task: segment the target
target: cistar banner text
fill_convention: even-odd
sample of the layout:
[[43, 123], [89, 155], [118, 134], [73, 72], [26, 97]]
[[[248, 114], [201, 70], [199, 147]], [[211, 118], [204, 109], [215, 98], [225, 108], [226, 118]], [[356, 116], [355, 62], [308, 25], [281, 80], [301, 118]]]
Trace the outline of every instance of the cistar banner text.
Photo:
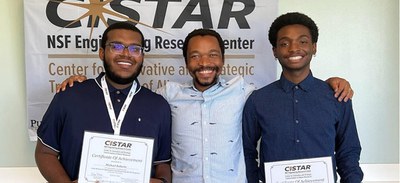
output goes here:
[[145, 59], [143, 68], [139, 77], [140, 84], [152, 90], [159, 88], [169, 81], [184, 82], [191, 79], [186, 68], [181, 49], [186, 35], [194, 29], [199, 28], [209, 28], [218, 31], [223, 37], [226, 50], [225, 63], [222, 74], [224, 78], [229, 79], [239, 75], [243, 76], [247, 82], [252, 83], [257, 87], [261, 87], [276, 79], [276, 62], [273, 58], [272, 51], [267, 37], [270, 24], [277, 15], [277, 1], [272, 0], [140, 0], [38, 0], [24, 0], [26, 82], [27, 87], [27, 108], [28, 114], [27, 125], [31, 141], [36, 140], [36, 131], [41, 122], [42, 117], [54, 95], [56, 86], [69, 76], [79, 74], [92, 78], [104, 71], [103, 64], [98, 56], [98, 52], [103, 31], [112, 23], [123, 21], [133, 22], [144, 33], [145, 39]]

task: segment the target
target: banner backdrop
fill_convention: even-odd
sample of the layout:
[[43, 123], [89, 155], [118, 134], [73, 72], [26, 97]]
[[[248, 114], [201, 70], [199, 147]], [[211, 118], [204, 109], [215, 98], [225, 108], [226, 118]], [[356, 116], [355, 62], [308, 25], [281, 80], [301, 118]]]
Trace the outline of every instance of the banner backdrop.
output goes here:
[[25, 52], [28, 118], [27, 123], [30, 140], [36, 141], [36, 131], [41, 122], [42, 117], [54, 95], [56, 86], [69, 76], [79, 74], [92, 78], [96, 77], [100, 72], [104, 71], [103, 64], [98, 55], [102, 34], [108, 25], [121, 21], [128, 21], [136, 24], [145, 36], [145, 57], [144, 66], [139, 77], [139, 82], [144, 86], [152, 90], [159, 88], [169, 81], [184, 82], [191, 79], [186, 69], [181, 49], [185, 36], [195, 28], [209, 28], [218, 31], [223, 38], [226, 50], [225, 64], [222, 75], [226, 80], [238, 75], [243, 76], [247, 82], [254, 84], [258, 88], [270, 83], [276, 79], [276, 62], [273, 58], [272, 50], [267, 37], [270, 24], [277, 15], [277, 5], [278, 1], [274, 0], [103, 0], [24, 0]]

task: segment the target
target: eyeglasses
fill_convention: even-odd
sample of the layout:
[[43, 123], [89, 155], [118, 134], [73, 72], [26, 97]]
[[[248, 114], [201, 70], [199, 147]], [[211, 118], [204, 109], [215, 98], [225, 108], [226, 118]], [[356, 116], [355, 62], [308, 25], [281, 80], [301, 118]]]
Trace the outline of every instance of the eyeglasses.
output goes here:
[[109, 43], [105, 45], [108, 46], [109, 46], [112, 53], [118, 54], [122, 54], [125, 48], [127, 48], [128, 51], [131, 56], [139, 56], [141, 55], [143, 51], [143, 47], [136, 45], [131, 45], [125, 46], [124, 44], [120, 43]]

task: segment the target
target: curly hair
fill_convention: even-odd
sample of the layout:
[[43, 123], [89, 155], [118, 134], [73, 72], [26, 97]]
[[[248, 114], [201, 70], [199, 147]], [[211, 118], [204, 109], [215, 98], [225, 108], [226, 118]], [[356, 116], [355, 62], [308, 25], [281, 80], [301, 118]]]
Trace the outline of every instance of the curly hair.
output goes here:
[[318, 28], [314, 21], [311, 18], [304, 14], [297, 12], [291, 12], [282, 15], [275, 19], [271, 26], [269, 30], [269, 35], [268, 33], [269, 40], [274, 49], [275, 47], [276, 49], [277, 41], [277, 35], [279, 30], [284, 27], [284, 26], [297, 24], [302, 25], [308, 28], [310, 32], [312, 40], [312, 43], [316, 43], [318, 39]]

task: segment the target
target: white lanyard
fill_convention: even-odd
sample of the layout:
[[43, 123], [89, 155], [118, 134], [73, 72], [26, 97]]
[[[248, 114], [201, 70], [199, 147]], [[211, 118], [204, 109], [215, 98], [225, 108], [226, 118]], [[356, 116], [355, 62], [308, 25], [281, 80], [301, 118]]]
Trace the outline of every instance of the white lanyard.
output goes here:
[[118, 118], [117, 120], [115, 114], [114, 110], [110, 96], [107, 84], [105, 79], [105, 75], [101, 78], [101, 82], [104, 98], [107, 106], [108, 112], [115, 135], [119, 135], [122, 123], [128, 108], [133, 98], [133, 96], [137, 93], [134, 93], [135, 90], [137, 85], [136, 81], [134, 81], [127, 97], [123, 105], [119, 114]]

